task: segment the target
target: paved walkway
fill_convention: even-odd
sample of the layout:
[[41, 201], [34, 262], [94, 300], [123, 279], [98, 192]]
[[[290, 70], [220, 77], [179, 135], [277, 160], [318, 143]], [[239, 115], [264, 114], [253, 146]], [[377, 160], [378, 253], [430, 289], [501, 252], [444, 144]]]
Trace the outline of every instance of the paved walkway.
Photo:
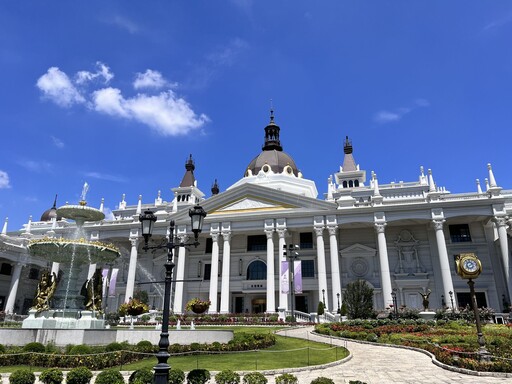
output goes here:
[[[512, 383], [512, 377], [504, 378], [468, 375], [447, 370], [433, 364], [430, 357], [420, 352], [405, 349], [382, 346], [371, 344], [364, 344], [316, 335], [311, 333], [312, 327], [281, 331], [280, 334], [293, 337], [307, 338], [315, 341], [326, 342], [326, 339], [334, 345], [346, 346], [353, 356], [350, 360], [335, 366], [319, 370], [310, 370], [292, 373], [299, 378], [299, 384], [308, 384], [317, 377], [322, 376], [332, 378], [336, 384], [347, 384], [352, 380], [358, 380], [371, 384], [383, 384], [400, 383], [423, 384], [453, 383], [476, 384]], [[269, 376], [269, 384], [274, 384], [274, 378]]]

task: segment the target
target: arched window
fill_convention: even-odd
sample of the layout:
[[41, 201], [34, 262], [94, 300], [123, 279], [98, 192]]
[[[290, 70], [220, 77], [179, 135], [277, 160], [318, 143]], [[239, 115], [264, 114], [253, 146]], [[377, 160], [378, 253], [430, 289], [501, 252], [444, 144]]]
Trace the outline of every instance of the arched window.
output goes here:
[[345, 181], [347, 180], [343, 181], [343, 188], [347, 188], [347, 181]]
[[355, 180], [354, 182], [354, 186], [357, 187], [359, 187], [359, 180]]
[[261, 260], [258, 260], [254, 261], [248, 266], [247, 271], [247, 280], [266, 280], [267, 276], [266, 264], [262, 261]]
[[351, 179], [349, 182], [349, 187], [352, 188], [353, 186], [353, 182]]

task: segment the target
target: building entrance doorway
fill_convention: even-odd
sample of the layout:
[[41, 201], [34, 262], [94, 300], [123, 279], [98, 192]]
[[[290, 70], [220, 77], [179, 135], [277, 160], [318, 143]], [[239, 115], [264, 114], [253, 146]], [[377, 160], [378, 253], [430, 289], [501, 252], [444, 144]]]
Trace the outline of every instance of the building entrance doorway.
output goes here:
[[266, 310], [266, 299], [262, 298], [256, 298], [251, 301], [252, 314], [253, 313], [264, 313]]

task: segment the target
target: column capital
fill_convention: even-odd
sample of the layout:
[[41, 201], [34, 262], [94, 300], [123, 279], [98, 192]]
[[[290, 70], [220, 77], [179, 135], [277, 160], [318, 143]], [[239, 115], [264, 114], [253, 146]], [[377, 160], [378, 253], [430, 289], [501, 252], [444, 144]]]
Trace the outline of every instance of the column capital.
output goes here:
[[264, 231], [267, 239], [272, 239], [274, 232], [274, 230], [272, 229], [265, 229]]
[[231, 237], [231, 231], [224, 231], [220, 234], [222, 234], [224, 241], [225, 241], [229, 242]]
[[210, 233], [210, 235], [212, 239], [213, 242], [218, 242], [220, 234], [221, 233], [216, 232], [214, 233]]
[[385, 232], [385, 228], [387, 224], [386, 222], [378, 222], [374, 223], [374, 226], [377, 233], [383, 233]]
[[434, 219], [433, 218], [432, 223], [436, 231], [443, 230], [443, 226], [446, 220], [444, 219]]
[[317, 237], [319, 237], [323, 235], [323, 230], [324, 232], [325, 227], [321, 226], [322, 227], [314, 227], [314, 231], [315, 231]]
[[129, 239], [132, 247], [137, 247], [139, 240], [139, 238], [134, 237], [130, 237]]
[[507, 225], [508, 221], [508, 217], [506, 216], [494, 216], [491, 220], [495, 223], [497, 227], [504, 227]]
[[188, 234], [179, 234], [178, 236], [177, 234], [178, 240], [179, 238], [180, 243], [184, 243], [188, 242], [188, 241], [190, 237]]
[[287, 233], [287, 229], [285, 228], [281, 229], [277, 229], [276, 232], [277, 232], [280, 239], [284, 239], [285, 238]]
[[330, 236], [336, 235], [337, 233], [338, 226], [336, 225], [331, 225], [327, 226], [328, 231]]

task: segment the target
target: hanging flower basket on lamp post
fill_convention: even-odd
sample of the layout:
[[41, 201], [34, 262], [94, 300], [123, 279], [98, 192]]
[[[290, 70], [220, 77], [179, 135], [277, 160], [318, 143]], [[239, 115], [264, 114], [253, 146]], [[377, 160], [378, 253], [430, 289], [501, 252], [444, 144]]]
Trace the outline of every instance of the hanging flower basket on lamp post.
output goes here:
[[191, 311], [197, 314], [201, 314], [205, 312], [209, 307], [211, 303], [210, 300], [202, 300], [198, 298], [194, 298], [190, 300], [189, 300], [186, 305], [186, 310]]

